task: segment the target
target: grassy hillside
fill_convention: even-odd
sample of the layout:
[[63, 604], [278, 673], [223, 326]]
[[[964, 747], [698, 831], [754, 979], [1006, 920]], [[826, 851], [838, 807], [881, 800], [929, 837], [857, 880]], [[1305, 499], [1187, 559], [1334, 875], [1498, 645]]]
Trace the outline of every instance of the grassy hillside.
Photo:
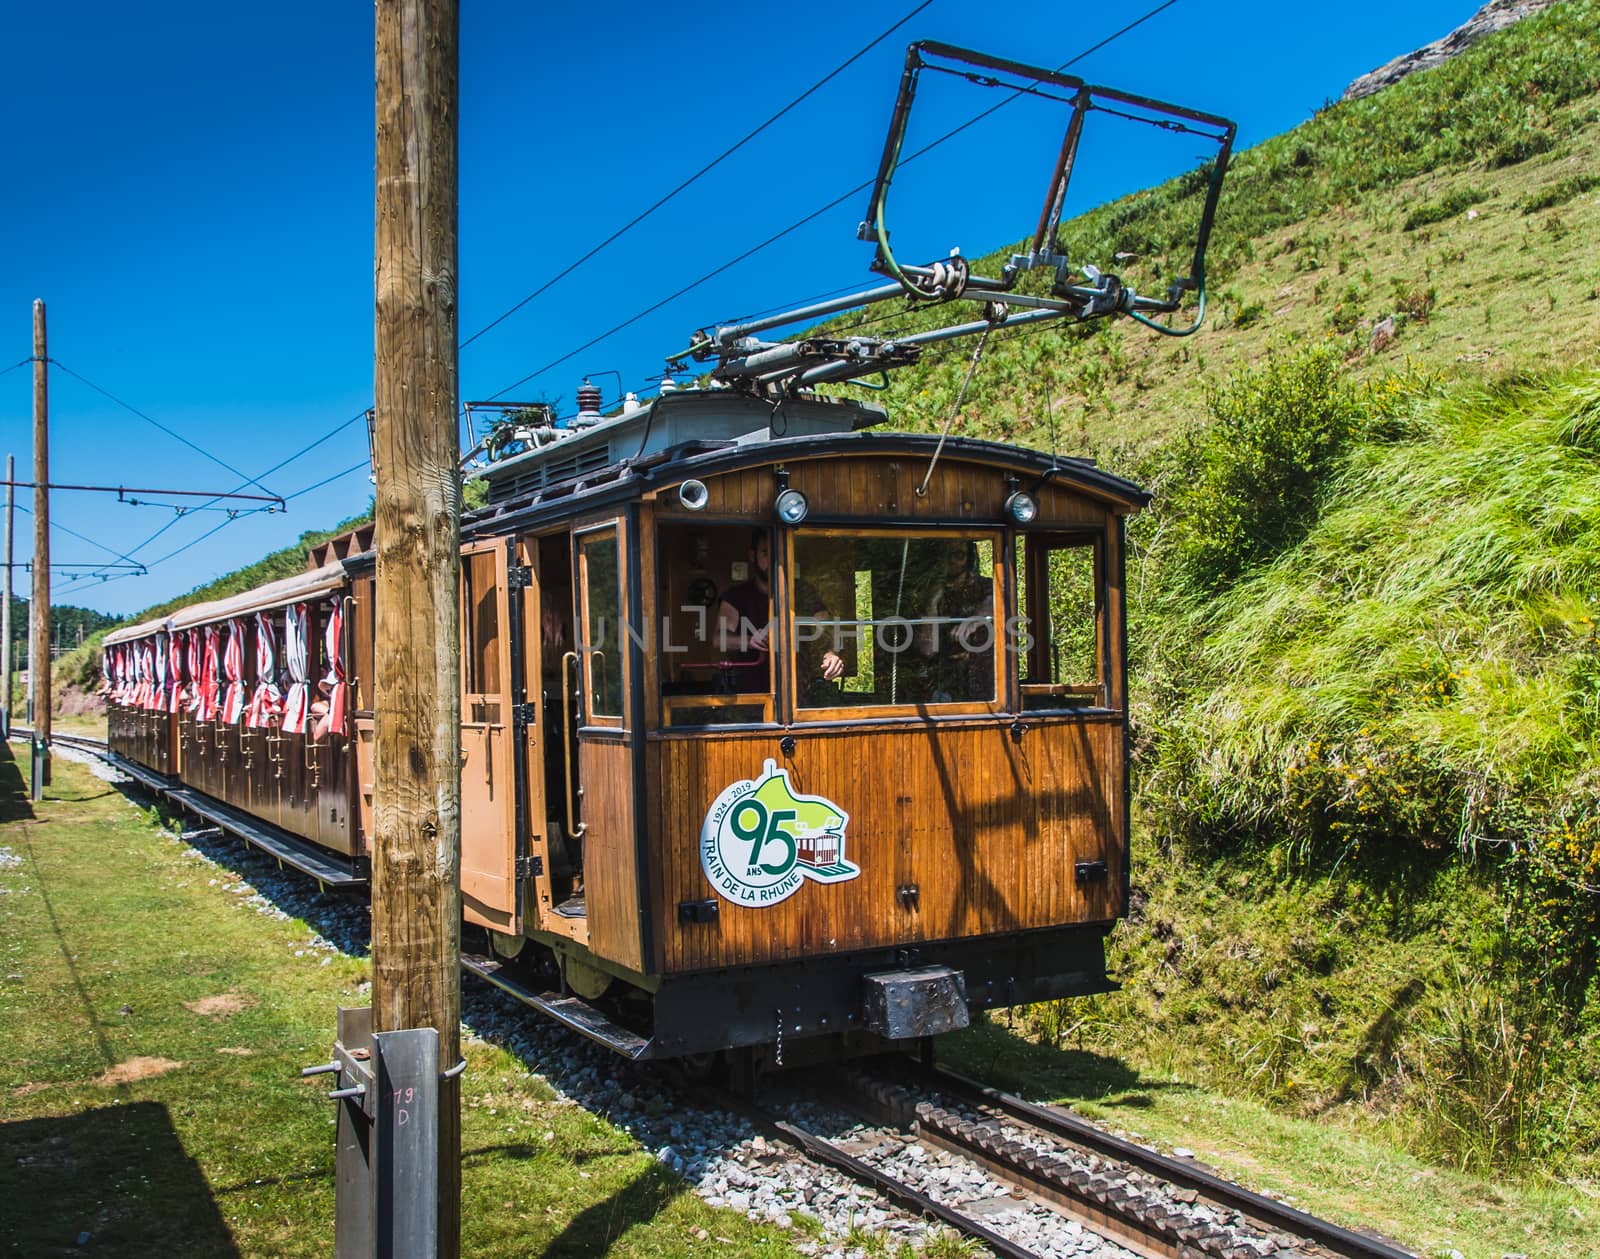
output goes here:
[[[1095, 456], [1158, 494], [1131, 532], [1138, 822], [1135, 912], [1115, 942], [1123, 995], [1034, 1011], [1036, 1033], [1285, 1107], [1384, 1132], [1431, 1158], [1484, 1171], [1554, 1172], [1591, 1183], [1600, 1169], [1596, 942], [1600, 929], [1600, 371], [1600, 3], [1572, 0], [1368, 99], [1338, 106], [1238, 157], [1225, 187], [1209, 272], [1212, 320], [1199, 336], [1174, 342], [1125, 323], [995, 335], [954, 431]], [[1073, 257], [1104, 263], [1117, 251], [1138, 255], [1124, 275], [1150, 292], [1183, 265], [1203, 186], [1191, 176], [1099, 208], [1066, 227]], [[930, 430], [948, 419], [971, 350], [961, 345], [896, 375], [885, 400], [901, 425]], [[895, 330], [946, 323], [946, 311], [877, 311], [839, 324]]]
[[1423, 1153], [1481, 1170], [1515, 1167], [1594, 1175], [1600, 1096], [1588, 1067], [1600, 1049], [1600, 1009], [1594, 1000], [1600, 909], [1600, 542], [1600, 371], [1590, 367], [1507, 378], [1491, 385], [1411, 379], [1360, 392], [1315, 351], [1275, 358], [1211, 397], [1212, 427], [1162, 453], [1180, 479], [1146, 529], [1136, 713], [1145, 852], [1140, 881], [1148, 903], [1118, 944], [1131, 995], [1101, 1008], [1099, 1033], [1190, 1075], [1307, 1110], [1390, 1127]]
[[[1211, 318], [1200, 335], [1174, 342], [1123, 322], [995, 336], [957, 431], [1050, 445], [1049, 408], [1060, 449], [1122, 463], [1204, 417], [1205, 387], [1286, 339], [1337, 340], [1359, 377], [1378, 378], [1405, 360], [1442, 371], [1494, 373], [1531, 359], [1564, 358], [1593, 348], [1600, 281], [1600, 4], [1571, 0], [1473, 47], [1463, 57], [1360, 101], [1330, 107], [1299, 127], [1236, 156], [1227, 178], [1209, 262]], [[1204, 189], [1192, 176], [1105, 205], [1065, 225], [1070, 255], [1108, 267], [1117, 251], [1138, 255], [1123, 273], [1134, 285], [1155, 293], [1184, 268]], [[922, 366], [894, 374], [888, 393], [874, 395], [907, 428], [943, 424], [965, 371], [968, 346], [928, 353]], [[886, 319], [882, 307], [835, 325], [917, 329], [943, 323], [948, 312], [933, 307]], [[1369, 351], [1373, 323], [1395, 315], [1398, 337], [1379, 353]], [[983, 258], [978, 269], [991, 274], [1016, 247]]]

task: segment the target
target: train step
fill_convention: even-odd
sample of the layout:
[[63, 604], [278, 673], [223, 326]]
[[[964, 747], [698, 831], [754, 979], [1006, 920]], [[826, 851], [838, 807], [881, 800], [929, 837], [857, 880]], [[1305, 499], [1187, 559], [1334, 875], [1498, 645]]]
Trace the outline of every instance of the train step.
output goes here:
[[506, 970], [504, 964], [495, 958], [462, 951], [460, 964], [466, 970], [553, 1019], [618, 1053], [635, 1060], [656, 1057], [655, 1042], [615, 1023], [594, 1007], [575, 997], [537, 991]]
[[285, 864], [314, 878], [326, 887], [345, 888], [363, 886], [369, 881], [353, 864], [271, 825], [195, 791], [181, 787], [166, 787], [163, 792], [169, 800], [195, 815], [277, 858]]

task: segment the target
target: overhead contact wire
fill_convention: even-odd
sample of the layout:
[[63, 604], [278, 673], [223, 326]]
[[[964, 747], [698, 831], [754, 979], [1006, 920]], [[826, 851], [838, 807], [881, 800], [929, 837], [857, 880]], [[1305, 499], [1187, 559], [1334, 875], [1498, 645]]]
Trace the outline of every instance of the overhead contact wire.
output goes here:
[[237, 476], [246, 477], [246, 485], [255, 485], [265, 493], [272, 495], [272, 491], [260, 482], [205, 449], [168, 426], [158, 421], [52, 357], [48, 361], [58, 369], [179, 442], [214, 463]]
[[[658, 302], [489, 396], [489, 400], [497, 399], [559, 366], [619, 332], [624, 330], [789, 235], [872, 186], [874, 180], [870, 179], [858, 184], [836, 198]], [[1179, 0], [1164, 0], [1141, 16], [1056, 67], [1061, 72], [1120, 38], [1175, 4]], [[909, 164], [986, 118], [1015, 99], [1022, 92], [1016, 92], [929, 143], [900, 162], [900, 167]]]
[[691, 186], [814, 94], [934, 2], [924, 1], [766, 120], [590, 250], [550, 278], [499, 316], [459, 344], [464, 349], [603, 251]]

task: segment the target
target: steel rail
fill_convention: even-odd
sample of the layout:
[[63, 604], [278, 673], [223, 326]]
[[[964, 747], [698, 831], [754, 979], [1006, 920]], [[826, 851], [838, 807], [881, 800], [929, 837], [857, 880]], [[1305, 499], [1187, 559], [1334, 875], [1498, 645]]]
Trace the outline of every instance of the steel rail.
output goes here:
[[734, 1113], [750, 1121], [766, 1137], [792, 1147], [807, 1157], [876, 1190], [907, 1209], [934, 1218], [982, 1244], [1002, 1259], [1040, 1259], [1038, 1253], [1019, 1245], [971, 1217], [915, 1189], [877, 1167], [845, 1151], [835, 1143], [773, 1115], [742, 1096], [703, 1085], [681, 1085], [690, 1098], [709, 1108]]
[[1289, 1233], [1313, 1242], [1346, 1259], [1415, 1259], [1415, 1253], [1382, 1239], [1361, 1234], [1235, 1184], [1195, 1164], [1151, 1151], [1137, 1144], [1112, 1135], [1058, 1107], [1039, 1105], [990, 1087], [948, 1068], [910, 1066], [910, 1077], [921, 1085], [946, 1092], [969, 1104], [992, 1109], [1020, 1123], [1183, 1188], [1192, 1190], [1215, 1204], [1240, 1213], [1274, 1230]]
[[[62, 744], [79, 748], [103, 756], [110, 756], [108, 742], [81, 736], [61, 733], [53, 730], [51, 736], [51, 745]], [[14, 724], [9, 729], [9, 737], [13, 740], [31, 740], [34, 732], [30, 727]]]

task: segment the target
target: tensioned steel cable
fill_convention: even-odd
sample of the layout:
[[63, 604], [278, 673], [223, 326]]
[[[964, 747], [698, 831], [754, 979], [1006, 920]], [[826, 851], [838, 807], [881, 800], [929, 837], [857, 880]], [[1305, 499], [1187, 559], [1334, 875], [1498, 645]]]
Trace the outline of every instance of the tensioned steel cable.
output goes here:
[[[140, 562], [132, 557], [72, 529], [60, 523], [60, 521], [52, 517], [50, 525], [52, 531], [59, 531], [96, 547], [119, 559], [136, 564]], [[15, 504], [16, 509], [31, 515], [31, 509], [21, 504]]]
[[600, 253], [754, 139], [847, 69], [883, 41], [932, 4], [933, 0], [924, 1], [762, 123], [594, 247], [547, 280], [496, 318], [460, 343], [459, 348], [464, 349]]
[[163, 424], [62, 363], [52, 356], [48, 361], [59, 370], [82, 383], [132, 414], [140, 418], [219, 466], [237, 476], [246, 477], [246, 485], [255, 485], [265, 493], [272, 495], [272, 491], [258, 480], [254, 479], [171, 428]]
[[[561, 365], [617, 333], [626, 329], [813, 221], [871, 186], [875, 182], [869, 178], [785, 228], [703, 275], [696, 280], [572, 350], [488, 396], [487, 400], [497, 399]], [[1011, 94], [901, 160], [900, 167], [907, 165], [975, 125], [1026, 93], [1028, 88], [1013, 89]], [[1056, 67], [1058, 74], [1114, 42], [1175, 4], [1179, 0], [1164, 0], [1142, 15]]]
[[[265, 509], [253, 508], [241, 510], [221, 521], [217, 525], [157, 559], [142, 563], [147, 573], [151, 569], [187, 551], [242, 518], [258, 514]], [[291, 501], [368, 467], [369, 461], [364, 459], [350, 467], [285, 496], [284, 501]], [[129, 573], [102, 579], [103, 584], [146, 574]]]
[[[260, 474], [261, 478], [271, 475], [299, 459], [365, 417], [367, 411], [363, 409]], [[178, 523], [183, 515], [176, 515], [132, 549], [134, 553], [139, 552]], [[222, 500], [221, 496], [209, 500], [198, 507], [189, 509], [184, 515], [211, 507]], [[236, 492], [255, 482], [247, 482], [236, 488]], [[237, 516], [230, 516], [230, 521]]]

